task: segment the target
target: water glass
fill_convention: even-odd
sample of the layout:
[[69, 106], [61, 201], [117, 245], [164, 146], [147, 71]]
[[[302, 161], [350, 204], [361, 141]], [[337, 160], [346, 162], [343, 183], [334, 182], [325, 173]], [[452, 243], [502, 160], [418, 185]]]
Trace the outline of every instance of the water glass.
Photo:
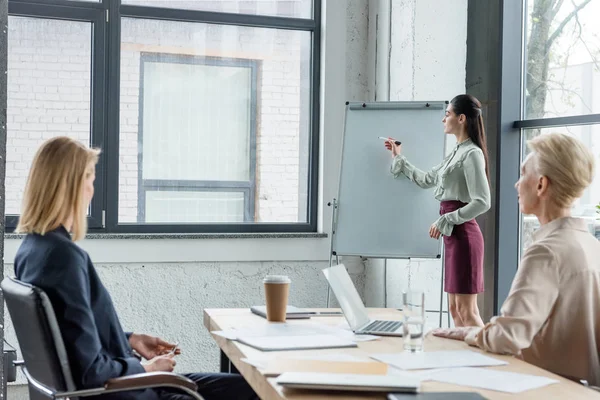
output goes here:
[[414, 352], [423, 351], [425, 312], [424, 291], [409, 290], [404, 292], [403, 293], [403, 336], [404, 350]]

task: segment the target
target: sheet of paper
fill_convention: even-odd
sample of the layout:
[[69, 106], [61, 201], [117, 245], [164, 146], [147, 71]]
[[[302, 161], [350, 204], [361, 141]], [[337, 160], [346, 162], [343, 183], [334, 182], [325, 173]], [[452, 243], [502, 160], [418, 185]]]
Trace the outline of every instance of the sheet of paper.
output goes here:
[[556, 383], [560, 381], [550, 378], [518, 373], [481, 368], [452, 368], [448, 369], [439, 370], [429, 375], [428, 379], [441, 382], [497, 391], [512, 393], [518, 393]]
[[262, 351], [274, 351], [297, 350], [319, 349], [357, 347], [353, 341], [333, 335], [321, 334], [323, 335], [277, 336], [251, 336], [247, 337], [241, 336], [237, 338], [239, 342], [258, 349]]
[[410, 377], [417, 377], [423, 381], [430, 380], [430, 376], [435, 373], [442, 369], [435, 369], [413, 370], [403, 370], [389, 365], [387, 375], [391, 375], [403, 377], [409, 376]]
[[416, 353], [408, 352], [380, 354], [375, 354], [369, 355], [375, 359], [381, 361], [398, 368], [405, 370], [464, 367], [485, 366], [492, 366], [505, 365], [508, 363], [476, 352], [467, 350], [460, 350], [458, 351], [443, 351], [421, 352]]
[[288, 336], [311, 335], [329, 333], [330, 331], [327, 326], [316, 324], [301, 324], [279, 323], [271, 323], [250, 327], [224, 330], [220, 331], [212, 331], [212, 333], [223, 337], [229, 340], [236, 340], [239, 336], [250, 337], [279, 336]]
[[[306, 354], [302, 353], [295, 354], [286, 354], [285, 359], [292, 359], [316, 361], [348, 362], [371, 362], [372, 360], [367, 357], [361, 357], [349, 354], [341, 353]], [[259, 369], [266, 368], [270, 360], [277, 357], [253, 357], [251, 358], [242, 358], [241, 360]]]
[[212, 331], [212, 333], [223, 337], [229, 340], [236, 340], [240, 337], [291, 336], [328, 334], [337, 336], [341, 338], [350, 340], [357, 342], [369, 341], [379, 339], [379, 336], [371, 335], [356, 335], [351, 331], [323, 324], [313, 323], [315, 324], [305, 324], [274, 323], [245, 328], [231, 329], [219, 331]]

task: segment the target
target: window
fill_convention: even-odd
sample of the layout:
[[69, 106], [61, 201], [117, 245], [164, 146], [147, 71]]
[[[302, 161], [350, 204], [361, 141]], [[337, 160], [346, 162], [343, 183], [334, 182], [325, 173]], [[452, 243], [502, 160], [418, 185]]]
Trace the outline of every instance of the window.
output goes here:
[[[523, 137], [527, 138], [540, 135], [557, 132], [568, 134], [573, 136], [583, 141], [596, 157], [596, 170], [594, 180], [592, 183], [579, 199], [574, 203], [571, 211], [573, 216], [581, 217], [588, 221], [588, 227], [591, 233], [595, 235], [600, 239], [600, 224], [598, 211], [596, 207], [600, 202], [600, 125], [584, 125], [580, 126], [557, 127], [540, 129], [523, 129]], [[521, 228], [521, 251], [527, 248], [531, 241], [531, 234], [540, 227], [536, 216], [522, 215]], [[524, 142], [523, 151], [523, 159], [529, 153]]]
[[[527, 155], [526, 140], [538, 135], [553, 132], [561, 132], [574, 135], [588, 145], [596, 155], [600, 154], [600, 125], [581, 125], [581, 116], [600, 112], [600, 29], [593, 16], [600, 14], [600, 3], [584, 1], [564, 2], [533, 0], [527, 0], [525, 18], [525, 45], [524, 108], [522, 112], [526, 120], [540, 119], [521, 130], [523, 156]], [[600, 180], [597, 180], [574, 205], [573, 214], [590, 219], [590, 230], [595, 233], [595, 205], [600, 202]], [[522, 216], [521, 229], [521, 248], [525, 250], [530, 240], [531, 234], [538, 225], [535, 217]], [[551, 120], [562, 117], [573, 117], [562, 122]]]
[[[528, 152], [525, 142], [536, 136], [553, 132], [562, 132], [576, 136], [587, 144], [596, 157], [600, 158], [600, 29], [594, 18], [600, 11], [600, 2], [581, 0], [566, 2], [555, 0], [522, 0], [522, 2], [503, 2], [503, 43], [501, 121], [501, 148], [499, 156], [498, 207], [499, 241], [497, 305], [501, 305], [508, 292], [517, 267], [520, 254], [531, 243], [531, 234], [540, 227], [536, 217], [519, 214], [514, 184], [518, 178], [520, 164]], [[594, 183], [573, 206], [572, 214], [587, 219], [590, 231], [600, 238], [596, 208], [600, 201], [600, 178], [597, 170]]]
[[16, 227], [24, 183], [34, 153], [43, 140], [53, 135], [71, 135], [103, 150], [97, 170], [96, 193], [90, 212], [90, 230], [100, 232], [316, 232], [317, 209], [320, 0], [163, 1], [159, 0], [85, 1], [68, 3], [58, 0], [17, 0], [9, 2], [9, 102], [7, 178], [7, 231]]
[[[155, 53], [141, 53], [140, 58], [140, 109], [139, 146], [142, 150], [138, 157], [142, 161], [137, 164], [140, 177], [137, 208], [120, 207], [120, 218], [125, 222], [134, 216], [127, 211], [136, 211], [138, 223], [233, 222], [251, 222], [255, 220], [254, 199], [255, 192], [257, 105], [257, 62], [252, 60], [167, 55]], [[120, 174], [133, 169], [127, 165]], [[130, 190], [129, 185], [120, 185], [123, 190]]]
[[526, 0], [525, 37], [524, 114], [525, 119], [567, 116], [600, 113], [600, 101], [598, 97], [600, 90], [600, 27], [597, 23], [597, 15], [600, 15], [600, 2], [583, 0], [564, 2], [558, 1]]
[[92, 23], [88, 22], [9, 16], [8, 51], [9, 55], [8, 68], [7, 141], [8, 149], [6, 163], [6, 214], [19, 214], [23, 192], [30, 166], [36, 150], [43, 141], [57, 135], [67, 135], [77, 139], [89, 146], [91, 138], [90, 122], [91, 110], [91, 75]]

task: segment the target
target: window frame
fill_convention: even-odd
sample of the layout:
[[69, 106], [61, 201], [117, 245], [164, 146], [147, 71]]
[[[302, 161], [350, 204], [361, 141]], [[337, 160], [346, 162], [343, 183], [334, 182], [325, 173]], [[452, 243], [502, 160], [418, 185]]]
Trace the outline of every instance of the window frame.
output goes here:
[[259, 61], [248, 59], [237, 59], [221, 57], [158, 53], [151, 53], [141, 52], [140, 57], [140, 82], [138, 136], [138, 148], [143, 148], [144, 130], [143, 119], [144, 115], [143, 100], [144, 80], [145, 76], [144, 71], [146, 62], [164, 63], [174, 63], [187, 65], [220, 66], [229, 66], [246, 68], [250, 69], [250, 103], [249, 158], [249, 181], [191, 180], [175, 180], [143, 179], [143, 152], [138, 153], [138, 212], [137, 217], [138, 223], [145, 223], [146, 192], [151, 191], [167, 191], [238, 192], [244, 193], [244, 222], [254, 222], [255, 216], [256, 173], [257, 131], [258, 109], [257, 102], [259, 97], [258, 92]]
[[518, 180], [523, 151], [523, 130], [528, 129], [583, 125], [600, 124], [600, 114], [584, 114], [572, 116], [524, 119], [524, 81], [526, 74], [525, 56], [527, 5], [526, 0], [517, 1], [505, 0], [502, 3], [500, 84], [501, 92], [499, 106], [499, 147], [497, 165], [496, 217], [498, 232], [496, 238], [494, 311], [498, 315], [501, 306], [506, 298], [517, 270], [520, 257], [522, 215], [519, 210], [518, 202], [514, 192], [514, 184]]
[[[97, 2], [70, 0], [9, 0], [9, 15], [70, 20], [86, 20], [94, 23], [92, 61], [91, 94], [91, 145], [103, 149], [97, 169], [94, 197], [88, 222], [90, 233], [260, 233], [317, 232], [318, 206], [320, 103], [321, 0], [312, 0], [312, 18], [301, 18], [202, 11], [134, 5], [122, 5], [120, 0], [102, 0]], [[304, 31], [310, 33], [309, 87], [305, 94], [308, 98], [308, 160], [300, 160], [301, 165], [306, 162], [306, 178], [302, 176], [304, 168], [300, 167], [299, 180], [306, 179], [308, 191], [306, 201], [299, 199], [299, 206], [306, 206], [306, 222], [264, 223], [249, 222], [239, 223], [198, 224], [147, 224], [118, 222], [119, 202], [120, 71], [121, 33], [121, 18], [131, 18], [176, 21]], [[252, 183], [246, 188], [249, 210], [255, 209], [256, 177], [255, 171]], [[5, 216], [5, 232], [14, 232], [18, 219], [18, 215]]]

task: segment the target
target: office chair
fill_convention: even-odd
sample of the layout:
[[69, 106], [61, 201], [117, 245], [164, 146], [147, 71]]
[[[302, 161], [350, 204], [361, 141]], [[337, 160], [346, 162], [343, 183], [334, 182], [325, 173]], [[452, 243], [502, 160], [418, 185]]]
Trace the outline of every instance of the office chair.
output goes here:
[[23, 357], [23, 361], [16, 361], [15, 365], [20, 366], [28, 382], [31, 399], [69, 399], [119, 392], [160, 387], [169, 387], [181, 390], [196, 400], [204, 400], [197, 392], [197, 385], [191, 380], [179, 374], [163, 372], [154, 372], [131, 375], [110, 379], [101, 387], [89, 389], [76, 390], [71, 373], [65, 348], [52, 305], [44, 291], [32, 285], [7, 277], [0, 284], [8, 310], [14, 326]]

